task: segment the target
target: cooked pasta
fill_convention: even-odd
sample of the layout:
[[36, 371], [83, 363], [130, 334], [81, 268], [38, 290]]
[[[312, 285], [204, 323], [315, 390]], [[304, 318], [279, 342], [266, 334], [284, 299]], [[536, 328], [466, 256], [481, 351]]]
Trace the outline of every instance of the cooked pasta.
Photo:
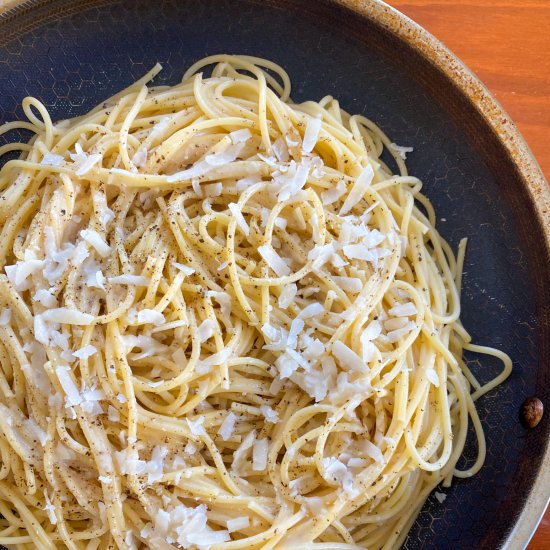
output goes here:
[[[410, 149], [396, 145], [369, 119], [343, 111], [335, 97], [295, 104], [290, 99], [290, 81], [283, 69], [268, 61], [245, 56], [218, 55], [193, 64], [177, 86], [147, 86], [161, 66], [82, 117], [53, 123], [45, 107], [33, 97], [22, 101], [28, 121], [4, 124], [0, 133], [21, 128], [35, 133], [28, 143], [11, 143], [0, 148], [1, 155], [20, 149], [20, 158], [6, 161], [0, 172], [0, 259], [4, 273], [0, 277], [0, 544], [20, 549], [193, 548], [202, 549], [307, 549], [398, 548], [432, 489], [475, 474], [484, 462], [485, 441], [474, 401], [508, 377], [512, 362], [502, 351], [474, 345], [460, 321], [460, 286], [466, 240], [455, 255], [436, 229], [436, 216], [418, 178], [408, 175], [404, 160]], [[497, 357], [504, 364], [501, 374], [486, 384], [479, 383], [462, 358], [464, 349]], [[478, 460], [466, 471], [457, 467], [471, 422], [477, 437]], [[380, 159], [384, 149], [393, 157], [398, 175]], [[202, 73], [212, 64], [211, 77]]]

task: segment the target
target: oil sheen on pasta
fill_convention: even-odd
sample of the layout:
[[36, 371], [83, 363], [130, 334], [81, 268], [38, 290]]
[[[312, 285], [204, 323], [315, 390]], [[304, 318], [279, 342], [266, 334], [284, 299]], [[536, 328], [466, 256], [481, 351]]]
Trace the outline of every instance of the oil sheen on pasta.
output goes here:
[[[474, 401], [509, 376], [511, 360], [501, 351], [473, 345], [459, 318], [464, 240], [456, 257], [436, 229], [436, 216], [418, 178], [408, 175], [404, 160], [410, 149], [393, 144], [369, 119], [343, 111], [334, 97], [294, 105], [290, 99], [290, 81], [283, 69], [264, 59], [221, 55], [201, 60], [187, 71], [181, 84], [171, 87], [147, 87], [161, 66], [86, 115], [54, 124], [40, 101], [29, 97], [22, 103], [28, 122], [7, 123], [0, 132], [26, 128], [35, 134], [28, 144], [12, 143], [0, 148], [0, 154], [21, 150], [20, 158], [7, 161], [0, 172], [0, 503], [0, 543], [19, 549], [260, 549], [391, 549], [400, 545], [430, 492], [477, 473], [485, 458], [485, 440]], [[501, 358], [503, 372], [489, 383], [479, 383], [461, 359], [464, 349]], [[465, 472], [456, 468], [471, 422], [477, 436], [478, 460]], [[399, 175], [379, 159], [384, 148], [393, 156]]]

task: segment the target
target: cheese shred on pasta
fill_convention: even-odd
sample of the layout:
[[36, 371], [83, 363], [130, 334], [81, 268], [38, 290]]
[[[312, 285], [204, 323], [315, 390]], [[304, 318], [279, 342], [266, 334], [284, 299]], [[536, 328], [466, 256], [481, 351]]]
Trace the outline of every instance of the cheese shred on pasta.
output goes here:
[[[292, 104], [289, 77], [279, 66], [259, 58], [218, 55], [199, 61], [186, 72], [180, 85], [147, 87], [160, 66], [86, 115], [54, 124], [40, 101], [26, 97], [22, 107], [29, 121], [4, 124], [0, 133], [21, 129], [35, 133], [29, 143], [12, 143], [0, 148], [0, 155], [19, 149], [22, 156], [6, 161], [0, 173], [0, 544], [19, 549], [307, 549], [398, 548], [431, 491], [478, 472], [485, 458], [485, 440], [474, 401], [509, 376], [511, 360], [501, 351], [473, 345], [459, 320], [461, 275], [466, 242], [462, 240], [456, 257], [435, 228], [435, 213], [417, 178], [409, 176], [403, 159], [412, 149], [395, 145], [366, 117], [345, 113], [333, 97]], [[502, 373], [486, 384], [477, 381], [462, 359], [463, 349], [496, 357], [504, 363]], [[477, 437], [478, 458], [468, 470], [457, 469], [470, 423]], [[386, 148], [400, 172], [395, 175], [380, 158]]]

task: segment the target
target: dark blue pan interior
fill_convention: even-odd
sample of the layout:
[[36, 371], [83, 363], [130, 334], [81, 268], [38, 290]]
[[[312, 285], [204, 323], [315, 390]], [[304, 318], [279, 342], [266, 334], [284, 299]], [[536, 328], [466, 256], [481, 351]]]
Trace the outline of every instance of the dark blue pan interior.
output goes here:
[[[0, 20], [0, 123], [22, 117], [20, 101], [29, 94], [42, 100], [55, 120], [81, 114], [142, 75], [158, 60], [165, 67], [156, 83], [176, 83], [190, 63], [213, 53], [242, 53], [265, 57], [284, 66], [293, 80], [293, 100], [318, 99], [327, 94], [336, 96], [345, 110], [370, 116], [397, 144], [415, 147], [408, 163], [411, 173], [421, 178], [440, 219], [440, 232], [455, 248], [460, 238], [469, 237], [463, 288], [463, 322], [476, 341], [498, 347], [513, 356], [514, 372], [506, 383], [480, 400], [478, 405], [487, 438], [488, 456], [482, 472], [471, 480], [456, 480], [442, 504], [430, 496], [405, 544], [406, 549], [498, 549], [517, 519], [543, 457], [550, 429], [549, 415], [530, 433], [518, 422], [518, 410], [526, 396], [537, 395], [547, 404], [550, 385], [548, 363], [549, 267], [541, 229], [515, 166], [471, 104], [426, 59], [375, 24], [329, 2], [226, 0], [170, 1], [94, 0], [30, 0]], [[491, 360], [469, 356], [471, 367], [482, 382], [493, 377], [499, 366]], [[463, 463], [471, 462], [474, 452], [466, 452]]]

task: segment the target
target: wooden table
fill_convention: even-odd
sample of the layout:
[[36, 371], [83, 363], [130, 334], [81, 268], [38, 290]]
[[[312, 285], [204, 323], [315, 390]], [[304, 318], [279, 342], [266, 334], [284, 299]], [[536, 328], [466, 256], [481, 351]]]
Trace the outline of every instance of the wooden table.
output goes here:
[[[546, 176], [550, 180], [550, 0], [385, 0], [390, 4], [410, 17], [440, 39], [472, 69], [488, 87], [509, 113], [534, 153]], [[550, 550], [550, 507], [529, 545], [528, 550]]]

